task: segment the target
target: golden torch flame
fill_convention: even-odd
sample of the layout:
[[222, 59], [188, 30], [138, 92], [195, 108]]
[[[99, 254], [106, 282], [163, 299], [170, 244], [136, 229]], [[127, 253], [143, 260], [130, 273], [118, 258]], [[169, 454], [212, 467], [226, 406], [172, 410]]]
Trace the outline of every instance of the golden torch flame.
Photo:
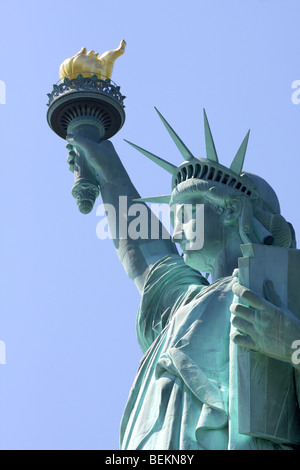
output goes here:
[[59, 71], [60, 79], [69, 78], [69, 79], [76, 78], [79, 73], [84, 77], [90, 77], [96, 74], [99, 78], [104, 80], [111, 77], [114, 63], [117, 58], [123, 54], [125, 50], [126, 43], [123, 39], [117, 49], [110, 50], [104, 53], [99, 57], [98, 53], [95, 54], [93, 50], [88, 52], [84, 47], [74, 56], [65, 60], [61, 65]]

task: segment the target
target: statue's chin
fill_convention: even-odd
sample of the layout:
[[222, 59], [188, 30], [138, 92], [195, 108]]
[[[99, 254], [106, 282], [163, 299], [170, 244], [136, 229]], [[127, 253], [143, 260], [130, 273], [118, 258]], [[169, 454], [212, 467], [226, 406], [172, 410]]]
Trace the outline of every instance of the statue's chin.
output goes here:
[[191, 252], [186, 252], [183, 257], [186, 264], [192, 268], [199, 271], [207, 273], [211, 273], [212, 266], [201, 256], [197, 252], [189, 251]]

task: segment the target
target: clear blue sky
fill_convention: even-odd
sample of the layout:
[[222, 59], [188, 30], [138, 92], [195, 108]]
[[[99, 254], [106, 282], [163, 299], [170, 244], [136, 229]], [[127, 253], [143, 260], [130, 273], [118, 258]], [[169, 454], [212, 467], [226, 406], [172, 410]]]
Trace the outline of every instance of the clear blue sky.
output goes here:
[[278, 193], [283, 214], [300, 234], [299, 200], [300, 150], [300, 106], [292, 103], [292, 81], [300, 79], [299, 30], [300, 5], [298, 0], [185, 0], [153, 0], [149, 2], [134, 0], [108, 2], [71, 0], [44, 2], [4, 2], [1, 7], [1, 58], [0, 79], [6, 83], [6, 104], [0, 105], [1, 161], [1, 199], [0, 339], [6, 343], [6, 365], [0, 365], [0, 449], [118, 449], [120, 420], [141, 355], [136, 339], [135, 320], [140, 298], [135, 287], [126, 276], [109, 240], [99, 240], [96, 235], [98, 201], [92, 213], [86, 216], [80, 214], [71, 195], [73, 176], [67, 168], [65, 142], [52, 132], [46, 122], [46, 95], [57, 81], [59, 64], [85, 46], [101, 53], [117, 46], [123, 37], [127, 43], [126, 53], [115, 64], [113, 79], [126, 97], [126, 121], [124, 127], [112, 140], [135, 184], [143, 196], [170, 192], [170, 176], [127, 145], [122, 139], [128, 139], [178, 165], [182, 159], [154, 111], [155, 105], [171, 124], [196, 156], [205, 156], [202, 108], [206, 108], [221, 163], [229, 165], [247, 131], [252, 129], [244, 169], [265, 177]]

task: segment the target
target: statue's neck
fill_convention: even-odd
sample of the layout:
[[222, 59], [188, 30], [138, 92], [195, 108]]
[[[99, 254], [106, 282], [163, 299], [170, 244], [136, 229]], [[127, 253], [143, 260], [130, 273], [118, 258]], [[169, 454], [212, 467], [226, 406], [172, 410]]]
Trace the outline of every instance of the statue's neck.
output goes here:
[[227, 243], [220, 251], [213, 265], [211, 273], [211, 278], [212, 282], [224, 277], [231, 276], [233, 273], [234, 269], [238, 267], [238, 258], [242, 256], [240, 246], [242, 242], [239, 236], [237, 236], [230, 240], [230, 243]]

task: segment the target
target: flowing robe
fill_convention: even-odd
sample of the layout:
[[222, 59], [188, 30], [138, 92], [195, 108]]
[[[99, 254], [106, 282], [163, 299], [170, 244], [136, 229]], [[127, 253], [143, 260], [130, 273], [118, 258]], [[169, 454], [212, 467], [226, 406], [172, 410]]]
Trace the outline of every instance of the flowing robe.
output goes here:
[[230, 306], [233, 300], [232, 286], [235, 280], [231, 277], [223, 278], [208, 286], [201, 274], [186, 265], [180, 256], [174, 255], [163, 258], [152, 267], [146, 280], [137, 319], [137, 334], [139, 343], [144, 354], [131, 390], [121, 423], [121, 450], [176, 450], [279, 449], [290, 449], [265, 440], [239, 434], [231, 435], [230, 429], [237, 429], [237, 425], [231, 421], [237, 418], [229, 414], [229, 364]]

